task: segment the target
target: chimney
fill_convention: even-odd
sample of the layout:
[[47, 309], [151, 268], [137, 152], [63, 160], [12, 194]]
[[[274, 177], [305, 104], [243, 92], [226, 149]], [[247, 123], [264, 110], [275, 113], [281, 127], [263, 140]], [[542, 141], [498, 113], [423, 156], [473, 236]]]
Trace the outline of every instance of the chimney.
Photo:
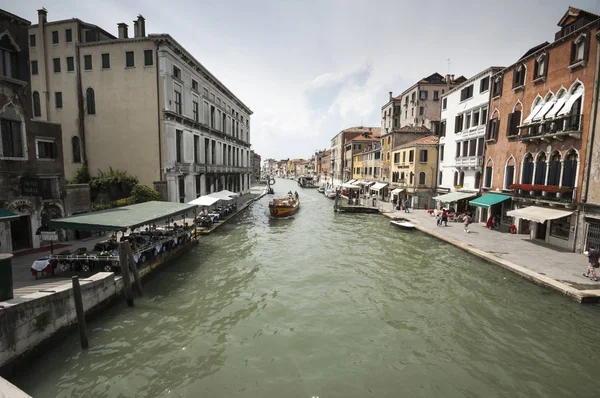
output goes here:
[[44, 8], [42, 8], [38, 10], [38, 22], [40, 26], [44, 25], [47, 21], [47, 10]]
[[445, 77], [446, 83], [448, 84], [450, 83], [451, 75], [449, 74], [448, 73]]
[[138, 15], [137, 19], [134, 23], [134, 37], [144, 37], [146, 36], [145, 31], [145, 19], [142, 15]]
[[128, 37], [128, 25], [124, 23], [119, 23], [118, 26], [118, 38], [121, 39], [127, 39]]
[[389, 101], [393, 100], [392, 99], [392, 91], [390, 91], [389, 94]]
[[451, 76], [451, 81], [453, 84], [455, 77], [455, 76], [453, 73]]

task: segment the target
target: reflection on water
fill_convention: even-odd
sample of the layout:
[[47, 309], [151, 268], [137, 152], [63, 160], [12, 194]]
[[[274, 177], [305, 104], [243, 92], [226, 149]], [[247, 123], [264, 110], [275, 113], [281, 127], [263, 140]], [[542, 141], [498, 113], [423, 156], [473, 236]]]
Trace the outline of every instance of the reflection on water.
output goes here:
[[134, 309], [118, 304], [90, 323], [90, 350], [81, 353], [76, 331], [14, 382], [35, 397], [145, 397], [168, 396], [193, 397], [414, 397], [600, 397], [596, 376], [600, 355], [589, 346], [598, 332], [600, 316], [597, 307], [581, 306], [420, 233], [395, 230], [385, 218], [375, 215], [333, 214], [333, 202], [315, 190], [301, 189], [293, 181], [278, 180], [275, 192], [299, 191], [302, 209], [291, 219], [270, 219], [266, 196], [237, 218], [236, 223], [225, 225], [145, 285], [145, 297], [137, 300]]

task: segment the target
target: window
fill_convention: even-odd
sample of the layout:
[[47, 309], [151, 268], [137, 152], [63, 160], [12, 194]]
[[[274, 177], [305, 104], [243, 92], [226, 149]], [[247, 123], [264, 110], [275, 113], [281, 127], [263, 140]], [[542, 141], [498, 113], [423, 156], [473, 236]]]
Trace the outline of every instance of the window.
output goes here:
[[[209, 93], [207, 88], [203, 87], [203, 93], [204, 97], [208, 98], [209, 97]], [[233, 109], [231, 109], [232, 114], [233, 116]]]
[[470, 85], [466, 87], [461, 90], [461, 96], [460, 101], [464, 101], [473, 97], [473, 84]]
[[420, 163], [427, 163], [428, 159], [428, 150], [420, 150]]
[[67, 71], [69, 72], [73, 72], [74, 70], [74, 57], [68, 57], [66, 58], [67, 64]]
[[197, 91], [198, 91], [199, 86], [197, 81], [193, 79], [192, 80], [192, 90]]
[[195, 101], [194, 99], [193, 104], [193, 117], [194, 121], [198, 122], [199, 120], [199, 105], [196, 99]]
[[546, 77], [547, 73], [547, 56], [546, 54], [542, 54], [535, 60], [534, 65], [534, 72], [533, 79], [534, 81]]
[[513, 70], [513, 89], [517, 89], [522, 87], [524, 84], [525, 80], [526, 68], [523, 64], [519, 66]]
[[60, 58], [54, 58], [53, 61], [53, 69], [54, 73], [60, 73], [61, 71], [61, 67]]
[[422, 105], [419, 109], [419, 115], [422, 115], [420, 116], [424, 115], [424, 108]]
[[489, 121], [487, 131], [487, 140], [496, 140], [498, 136], [499, 123], [499, 119], [498, 118], [494, 118]]
[[464, 179], [465, 175], [464, 171], [461, 171], [458, 176], [458, 185], [462, 187], [464, 186]]
[[507, 163], [507, 165], [505, 171], [504, 189], [509, 189], [510, 185], [514, 183], [515, 162], [514, 158], [510, 158]]
[[442, 101], [442, 110], [446, 110], [447, 108], [447, 98], [444, 98]]
[[438, 101], [439, 99], [439, 92], [438, 90], [434, 90], [433, 93], [433, 99], [434, 101]]
[[92, 55], [84, 55], [84, 70], [88, 71], [92, 70], [93, 64], [92, 59]]
[[181, 176], [178, 179], [179, 203], [185, 203], [185, 177]]
[[446, 133], [446, 121], [444, 120], [445, 121], [441, 121], [440, 126], [440, 137], [445, 137]]
[[556, 219], [551, 221], [550, 234], [552, 237], [556, 237], [561, 239], [568, 240], [570, 233], [570, 226], [571, 216], [569, 216]]
[[546, 169], [546, 156], [543, 152], [539, 154], [538, 155], [535, 165], [535, 176], [534, 184], [539, 185], [545, 185]]
[[23, 138], [22, 140], [21, 122], [13, 120], [0, 119], [0, 131], [2, 135], [2, 157], [11, 157], [20, 158], [24, 157]]
[[486, 77], [480, 80], [480, 91], [478, 92], [482, 93], [489, 90], [490, 81], [490, 77]]
[[457, 133], [461, 131], [462, 131], [463, 126], [463, 122], [464, 114], [463, 116], [462, 114], [455, 117], [455, 131], [453, 132]]
[[494, 81], [492, 91], [492, 95], [493, 97], [497, 97], [501, 95], [502, 94], [503, 84], [503, 76], [499, 76], [494, 79]]
[[62, 93], [63, 92], [55, 92], [55, 105], [57, 109], [59, 109], [63, 108]]
[[475, 139], [471, 140], [469, 140], [469, 156], [475, 156], [476, 154], [476, 152], [477, 140]]
[[469, 113], [466, 114], [464, 129], [469, 129], [471, 124], [471, 114]]
[[481, 137], [477, 139], [477, 148], [476, 155], [479, 156], [483, 156], [484, 148], [484, 139], [485, 138]]
[[31, 47], [35, 47], [36, 45], [36, 36], [35, 34], [31, 34], [29, 37], [29, 46]]
[[480, 124], [483, 125], [487, 123], [487, 117], [488, 109], [486, 108], [482, 108], [481, 113], [481, 120]]
[[86, 96], [87, 114], [90, 115], [96, 114], [95, 103], [95, 94], [93, 89], [91, 88], [87, 88], [86, 92]]
[[518, 111], [518, 110], [511, 113], [508, 115], [507, 126], [507, 137], [514, 137], [518, 136], [519, 131], [518, 128], [519, 124], [520, 126], [521, 118], [521, 111]]
[[422, 100], [427, 100], [428, 98], [428, 91], [426, 90], [420, 90], [419, 93], [419, 99]]
[[552, 157], [550, 163], [550, 168], [548, 174], [548, 178], [547, 185], [554, 186], [558, 186], [560, 182], [561, 160], [560, 154], [556, 153]]
[[409, 153], [409, 163], [413, 163], [414, 161], [414, 150], [410, 150]]
[[409, 177], [409, 185], [413, 185], [414, 183], [414, 173], [412, 172], [410, 172]]
[[486, 165], [485, 172], [485, 176], [484, 187], [487, 188], [491, 188], [492, 176], [493, 171], [493, 167], [492, 167], [489, 162], [487, 167]]
[[440, 145], [439, 150], [440, 163], [441, 162], [445, 161], [444, 160], [444, 145]]
[[426, 173], [424, 172], [420, 172], [419, 175], [419, 185], [425, 185], [426, 183]]
[[589, 54], [590, 41], [589, 37], [589, 33], [587, 34], [583, 34], [578, 37], [573, 43], [572, 41], [571, 50], [570, 63], [571, 65], [578, 64], [578, 65], [584, 61], [587, 61]]
[[399, 163], [399, 157], [400, 153], [394, 153], [394, 163]]
[[195, 177], [196, 195], [197, 198], [201, 196], [201, 175], [197, 174]]
[[534, 168], [533, 157], [529, 152], [524, 159], [522, 169], [521, 183], [524, 184], [532, 184], [533, 182], [533, 174]]
[[126, 60], [126, 68], [131, 68], [135, 66], [134, 56], [134, 52], [132, 51], [127, 51], [125, 52]]
[[144, 50], [144, 66], [152, 66], [153, 64], [153, 50]]
[[56, 159], [55, 143], [52, 141], [40, 140], [36, 140], [36, 150], [38, 159]]
[[31, 74], [34, 75], [38, 75], [38, 61], [31, 61]]
[[58, 44], [59, 42], [59, 35], [58, 31], [52, 31], [52, 43], [54, 44]]
[[71, 141], [72, 145], [72, 155], [73, 163], [80, 163], [81, 161], [81, 154], [80, 141], [79, 137], [75, 136], [73, 136]]
[[182, 104], [181, 89], [178, 85], [174, 85], [174, 95], [175, 111], [178, 115], [182, 113]]
[[443, 174], [442, 171], [439, 171], [438, 181], [438, 185], [442, 185], [443, 178]]
[[68, 42], [72, 42], [73, 40], [72, 33], [72, 29], [66, 29], [65, 32], [65, 41]]
[[481, 172], [477, 171], [475, 174], [474, 181], [474, 188], [476, 189], [480, 189], [481, 179]]
[[200, 138], [198, 135], [194, 135], [194, 163], [198, 164], [199, 163], [200, 163], [199, 157], [200, 145]]
[[468, 149], [469, 141], [463, 141], [462, 144], [462, 155], [463, 157], [467, 157], [468, 155]]
[[456, 152], [455, 157], [457, 158], [461, 156], [461, 142], [456, 142]]
[[33, 91], [33, 106], [34, 116], [37, 117], [41, 117], [41, 105], [39, 92], [35, 91], [34, 93]]
[[473, 112], [472, 125], [474, 127], [478, 126], [479, 124], [479, 114], [480, 116], [479, 110], [477, 110]]
[[176, 130], [176, 162], [179, 163], [183, 162], [183, 131], [181, 130]]
[[177, 79], [181, 80], [181, 71], [178, 67], [174, 66], [173, 67], [173, 77]]
[[109, 69], [110, 67], [110, 55], [109, 53], [105, 53], [101, 55], [102, 63], [102, 69]]
[[10, 51], [0, 48], [0, 75], [8, 77], [16, 77], [17, 69], [17, 60], [15, 52]]

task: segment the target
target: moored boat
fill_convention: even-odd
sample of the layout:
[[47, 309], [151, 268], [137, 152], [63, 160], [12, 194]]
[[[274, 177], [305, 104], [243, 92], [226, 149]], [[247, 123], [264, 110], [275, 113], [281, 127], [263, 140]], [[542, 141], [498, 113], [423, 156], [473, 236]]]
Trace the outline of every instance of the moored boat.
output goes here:
[[276, 217], [285, 217], [290, 216], [296, 213], [299, 208], [300, 204], [299, 197], [297, 193], [293, 194], [289, 193], [285, 197], [273, 199], [269, 204], [269, 211], [271, 216]]
[[318, 190], [319, 193], [325, 193], [325, 188], [323, 187], [319, 187]]
[[390, 221], [390, 224], [399, 228], [404, 229], [411, 230], [415, 228], [415, 225], [409, 222], [405, 221]]

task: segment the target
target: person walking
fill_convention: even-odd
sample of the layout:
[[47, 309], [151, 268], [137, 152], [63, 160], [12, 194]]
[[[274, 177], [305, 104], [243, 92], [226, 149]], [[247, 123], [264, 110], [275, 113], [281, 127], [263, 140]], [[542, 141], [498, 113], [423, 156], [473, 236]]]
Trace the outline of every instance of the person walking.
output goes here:
[[588, 246], [588, 250], [583, 254], [587, 253], [588, 259], [588, 265], [587, 272], [582, 275], [588, 279], [590, 273], [591, 273], [593, 281], [597, 281], [596, 268], [599, 268], [600, 251], [594, 248]]
[[470, 233], [469, 226], [471, 219], [471, 215], [470, 217], [469, 213], [466, 213], [464, 217], [463, 216], [464, 227], [464, 231], [468, 233]]
[[443, 209], [442, 212], [441, 220], [444, 224], [445, 227], [449, 226], [448, 225], [448, 212], [447, 214], [446, 209]]

